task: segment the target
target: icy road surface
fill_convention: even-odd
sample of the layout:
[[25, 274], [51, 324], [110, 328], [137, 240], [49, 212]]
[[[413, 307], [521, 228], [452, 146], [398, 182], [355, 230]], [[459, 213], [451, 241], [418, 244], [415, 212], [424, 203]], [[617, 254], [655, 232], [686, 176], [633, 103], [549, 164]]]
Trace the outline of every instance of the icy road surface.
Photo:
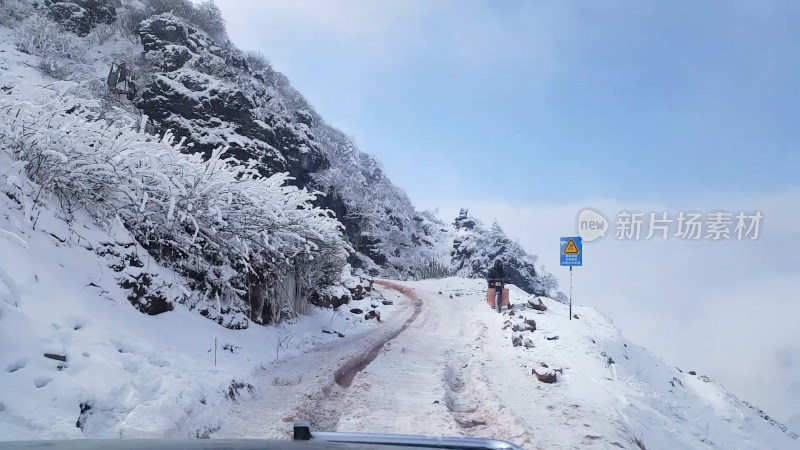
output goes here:
[[[241, 403], [215, 437], [288, 438], [293, 420], [310, 420], [316, 430], [484, 437], [510, 441], [527, 448], [638, 448], [634, 441], [639, 438], [650, 448], [796, 448], [797, 441], [753, 413], [715, 384], [670, 367], [644, 349], [625, 341], [610, 321], [590, 307], [574, 307], [579, 319], [569, 321], [567, 306], [545, 299], [548, 311], [540, 312], [524, 306], [531, 297], [512, 287], [513, 316], [492, 310], [484, 302], [484, 281], [455, 278], [405, 283], [383, 282], [379, 290], [401, 307], [384, 325], [352, 340], [345, 339], [285, 361], [263, 373], [255, 399]], [[557, 383], [545, 384], [532, 375], [532, 369], [545, 374], [556, 369]], [[536, 320], [536, 330], [513, 331], [514, 324], [525, 329], [524, 320]], [[514, 334], [529, 346], [511, 344]]]

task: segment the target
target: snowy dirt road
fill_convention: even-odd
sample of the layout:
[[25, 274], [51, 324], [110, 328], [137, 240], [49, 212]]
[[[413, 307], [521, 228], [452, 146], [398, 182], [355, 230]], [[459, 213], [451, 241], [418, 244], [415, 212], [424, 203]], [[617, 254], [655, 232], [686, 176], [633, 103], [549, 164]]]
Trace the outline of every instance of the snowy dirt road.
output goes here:
[[[385, 298], [400, 306], [381, 326], [350, 335], [340, 340], [317, 346], [311, 351], [265, 365], [258, 377], [260, 381], [254, 398], [236, 405], [222, 429], [213, 434], [214, 438], [285, 438], [291, 436], [294, 420], [310, 420], [315, 430], [336, 431], [339, 418], [344, 412], [341, 407], [350, 385], [359, 372], [379, 355], [384, 345], [408, 327], [415, 319], [421, 309], [412, 298], [392, 289], [382, 289]], [[336, 329], [335, 323], [330, 329]]]
[[390, 282], [379, 282], [383, 295], [400, 303], [403, 308], [381, 327], [328, 346], [267, 367], [261, 377], [261, 385], [254, 400], [239, 404], [226, 424], [214, 437], [284, 438], [290, 435], [293, 420], [310, 420], [316, 430], [484, 437], [504, 439], [532, 448], [533, 430], [516, 412], [506, 408], [493, 389], [497, 385], [512, 385], [511, 374], [489, 375], [487, 368], [497, 357], [490, 346], [504, 338], [501, 334], [502, 317], [481, 302], [479, 292], [458, 292], [452, 300], [447, 294], [421, 287], [411, 288]]
[[[779, 428], [749, 412], [746, 406], [706, 379], [671, 367], [650, 353], [624, 339], [611, 321], [591, 307], [575, 306], [576, 319], [570, 320], [567, 306], [545, 298], [546, 311], [535, 310], [527, 302], [533, 298], [512, 286], [513, 312], [498, 313], [485, 304], [485, 283], [481, 280], [450, 278], [413, 282], [376, 282], [381, 293], [394, 302], [392, 313], [382, 323], [269, 365], [256, 377], [256, 396], [237, 404], [224, 425], [212, 437], [245, 438], [289, 438], [294, 420], [310, 420], [314, 430], [480, 437], [507, 440], [528, 449], [639, 449], [638, 441], [646, 442], [647, 448], [748, 448], [796, 448], [794, 440]], [[542, 381], [533, 372], [557, 376], [555, 384]]]

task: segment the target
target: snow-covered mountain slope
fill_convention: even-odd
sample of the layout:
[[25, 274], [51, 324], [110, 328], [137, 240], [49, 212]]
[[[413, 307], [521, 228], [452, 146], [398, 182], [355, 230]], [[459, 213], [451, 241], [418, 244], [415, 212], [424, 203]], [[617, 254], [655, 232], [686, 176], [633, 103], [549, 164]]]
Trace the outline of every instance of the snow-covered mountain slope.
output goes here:
[[[0, 44], [7, 47], [5, 70], [17, 71], [16, 66], [32, 69], [32, 76], [22, 76], [14, 82], [74, 81], [77, 87], [71, 93], [82, 99], [99, 101], [95, 115], [108, 119], [122, 115], [148, 119], [143, 128], [160, 136], [168, 132], [187, 141], [182, 151], [209, 155], [219, 146], [229, 146], [228, 155], [243, 164], [253, 161], [253, 168], [264, 176], [288, 172], [288, 183], [326, 194], [315, 197], [314, 205], [333, 211], [344, 226], [342, 231], [352, 248], [348, 263], [370, 274], [402, 279], [441, 276], [457, 271], [461, 276], [482, 276], [484, 259], [504, 258], [515, 282], [530, 292], [554, 294], [554, 279], [535, 266], [535, 258], [495, 229], [472, 229], [466, 243], [453, 252], [453, 229], [429, 212], [417, 210], [401, 188], [391, 182], [376, 157], [360, 151], [354, 140], [326, 123], [284, 75], [272, 68], [264, 56], [239, 50], [225, 35], [224, 23], [212, 1], [195, 4], [186, 0], [123, 0], [119, 2], [35, 2], [31, 0], [6, 0], [4, 7], [9, 16], [0, 18]], [[106, 83], [110, 68], [123, 64], [136, 79], [137, 93], [130, 98], [109, 92]], [[492, 255], [466, 248], [471, 241], [495, 243], [499, 236], [504, 249]], [[458, 218], [454, 227], [460, 231]]]
[[[172, 311], [156, 315], [141, 314], [129, 301], [132, 291], [120, 287], [120, 280], [143, 273], [179, 290], [181, 276], [157, 264], [120, 225], [108, 233], [81, 214], [69, 225], [46, 208], [27, 221], [22, 208], [4, 194], [0, 196], [0, 439], [192, 437], [205, 435], [222, 423], [234, 399], [247, 397], [255, 382], [254, 375], [263, 366], [321, 344], [356, 339], [372, 327], [379, 327], [377, 320], [364, 320], [364, 314], [351, 314], [349, 308], [371, 309], [372, 302], [384, 313], [395, 306], [381, 304], [380, 297], [354, 301], [342, 312], [316, 308], [300, 319], [272, 327], [252, 327], [242, 330], [226, 329], [177, 303]], [[325, 332], [332, 321], [341, 335]]]
[[[336, 279], [348, 262], [359, 274], [414, 279], [453, 274], [481, 277], [484, 263], [503, 258], [512, 279], [527, 291], [555, 296], [556, 280], [534, 265], [536, 259], [500, 233], [479, 227], [469, 231], [472, 238], [454, 251], [454, 229], [430, 213], [417, 211], [402, 190], [390, 182], [376, 158], [361, 152], [348, 136], [326, 124], [288, 80], [259, 56], [240, 51], [224, 35], [224, 25], [211, 2], [194, 5], [184, 0], [123, 1], [110, 6], [104, 2], [41, 3], [30, 0], [11, 0], [3, 4], [9, 16], [0, 18], [0, 95], [4, 95], [7, 124], [27, 142], [19, 143], [12, 139], [2, 143], [20, 164], [27, 164], [30, 154], [22, 149], [41, 142], [24, 131], [45, 123], [50, 136], [58, 135], [61, 122], [84, 121], [76, 128], [101, 128], [104, 121], [116, 132], [143, 131], [133, 138], [136, 145], [170, 135], [186, 141], [172, 150], [210, 158], [224, 147], [226, 163], [237, 164], [263, 177], [271, 176], [303, 189], [322, 192], [307, 197], [308, 204], [333, 213], [323, 235], [313, 230], [309, 235], [269, 226], [274, 240], [290, 234], [315, 243], [306, 249], [268, 243], [266, 251], [236, 248], [231, 235], [247, 227], [230, 220], [239, 207], [230, 208], [209, 222], [227, 222], [227, 230], [208, 229], [203, 224], [183, 224], [187, 230], [198, 225], [200, 245], [189, 252], [172, 244], [181, 240], [180, 231], [163, 224], [175, 214], [189, 221], [184, 213], [170, 210], [167, 204], [194, 207], [193, 203], [170, 197], [174, 191], [155, 186], [162, 195], [157, 200], [148, 191], [141, 205], [163, 204], [165, 213], [154, 219], [149, 211], [131, 214], [149, 223], [132, 225], [132, 217], [124, 218], [126, 227], [154, 258], [192, 280], [192, 288], [211, 297], [221, 292], [224, 314], [213, 318], [233, 327], [246, 326], [248, 320], [263, 324], [279, 321], [282, 313], [276, 309], [279, 285], [289, 283], [297, 288], [301, 309], [306, 300], [322, 305], [330, 304], [326, 289], [342, 284]], [[137, 94], [130, 97], [109, 91], [106, 81], [110, 68], [124, 65], [137, 83]], [[82, 133], [68, 157], [67, 171], [94, 153], [91, 133]], [[25, 96], [30, 90], [69, 85], [48, 95], [64, 99], [43, 105], [36, 96]], [[70, 200], [80, 208], [95, 200], [85, 188]], [[503, 246], [499, 254], [473, 249], [472, 241]], [[106, 139], [101, 159], [113, 158], [119, 144]], [[40, 109], [20, 118], [8, 111], [23, 108], [31, 102]], [[85, 173], [103, 171], [100, 163], [80, 168]], [[66, 7], [86, 10], [78, 15], [61, 15]], [[28, 173], [32, 181], [43, 182], [43, 177]], [[166, 178], [184, 172], [180, 167]], [[223, 275], [206, 276], [214, 270]], [[244, 275], [244, 267], [255, 269]]]

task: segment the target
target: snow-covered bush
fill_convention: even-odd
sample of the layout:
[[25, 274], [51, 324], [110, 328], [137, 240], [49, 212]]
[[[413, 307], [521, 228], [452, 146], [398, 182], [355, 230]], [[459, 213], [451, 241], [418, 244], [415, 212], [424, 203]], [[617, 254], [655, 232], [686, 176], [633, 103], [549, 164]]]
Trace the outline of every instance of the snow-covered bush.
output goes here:
[[548, 272], [542, 267], [537, 270], [538, 276], [538, 286], [537, 290], [542, 293], [549, 295], [555, 299], [557, 299], [558, 280], [553, 274]]
[[199, 27], [217, 40], [225, 40], [226, 34], [225, 21], [220, 10], [216, 5], [213, 0], [204, 0], [195, 5], [192, 17], [188, 18]]
[[51, 54], [42, 57], [36, 67], [44, 74], [59, 80], [66, 80], [72, 75], [72, 65], [62, 58], [59, 58]]
[[31, 15], [34, 10], [34, 1], [28, 0], [0, 0], [0, 11], [3, 11], [0, 15], [0, 25], [12, 28], [20, 21]]
[[86, 52], [87, 46], [80, 38], [64, 30], [54, 21], [40, 14], [34, 14], [18, 24], [14, 30], [14, 39], [16, 47], [21, 51], [37, 56], [81, 60]]
[[147, 16], [146, 10], [132, 3], [130, 4], [122, 4], [117, 10], [117, 19], [113, 25], [116, 26], [120, 33], [120, 35], [126, 38], [133, 43], [139, 43], [139, 35], [138, 31], [141, 23]]
[[261, 53], [257, 51], [250, 50], [244, 52], [244, 56], [248, 63], [251, 70], [256, 72], [267, 68], [271, 66], [267, 58]]
[[450, 266], [449, 262], [432, 260], [424, 264], [412, 268], [413, 274], [416, 279], [438, 279], [452, 276], [454, 272]]
[[[99, 220], [110, 221], [120, 219], [143, 247], [159, 260], [193, 280], [192, 287], [201, 292], [220, 310], [224, 308], [248, 312], [250, 308], [251, 281], [259, 280], [266, 289], [291, 276], [303, 290], [318, 289], [331, 282], [331, 273], [340, 273], [347, 255], [348, 247], [341, 233], [341, 226], [327, 211], [311, 206], [317, 194], [286, 184], [287, 174], [277, 174], [264, 179], [252, 167], [225, 156], [225, 148], [216, 149], [206, 160], [201, 154], [181, 152], [183, 141], [178, 142], [169, 134], [158, 140], [137, 131], [138, 125], [129, 121], [111, 122], [97, 120], [96, 104], [63, 94], [69, 83], [57, 83], [60, 93], [52, 89], [39, 88], [34, 99], [19, 96], [15, 91], [0, 96], [0, 146], [20, 163], [25, 176], [35, 184], [38, 200], [51, 196], [57, 200], [68, 217], [79, 209], [84, 209]], [[329, 272], [319, 270], [319, 264], [331, 266]], [[303, 302], [307, 294], [291, 297]]]
[[190, 0], [148, 0], [147, 5], [149, 14], [171, 13], [182, 17], [187, 18], [193, 14], [194, 6]]
[[14, 31], [15, 44], [19, 50], [34, 55], [41, 56], [38, 66], [39, 70], [51, 77], [61, 80], [71, 77], [77, 71], [75, 64], [81, 62], [85, 56], [87, 47], [85, 42], [77, 36], [62, 29], [60, 25], [45, 16], [38, 14], [34, 14], [18, 24]]
[[115, 22], [110, 23], [101, 23], [96, 25], [88, 35], [87, 38], [93, 43], [102, 45], [110, 40], [117, 32], [119, 28]]

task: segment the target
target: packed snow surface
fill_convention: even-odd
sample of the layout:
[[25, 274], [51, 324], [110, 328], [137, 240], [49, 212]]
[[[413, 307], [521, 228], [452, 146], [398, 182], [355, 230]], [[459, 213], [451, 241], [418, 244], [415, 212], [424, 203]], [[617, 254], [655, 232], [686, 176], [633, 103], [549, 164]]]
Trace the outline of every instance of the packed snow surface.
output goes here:
[[[609, 320], [592, 307], [576, 306], [573, 311], [577, 318], [569, 319], [568, 306], [543, 298], [546, 312], [528, 308], [530, 296], [512, 286], [513, 317], [505, 309], [501, 315], [485, 304], [485, 283], [480, 280], [451, 278], [401, 284], [413, 290], [412, 299], [400, 297], [401, 307], [388, 323], [354, 345], [339, 345], [301, 354], [275, 365], [258, 375], [258, 392], [252, 401], [239, 403], [215, 437], [288, 437], [293, 420], [310, 419], [315, 429], [340, 431], [488, 437], [512, 441], [526, 448], [638, 448], [636, 441], [654, 449], [703, 448], [773, 449], [798, 449], [798, 441], [711, 381], [668, 366], [645, 349], [625, 340]], [[349, 388], [335, 383], [336, 369], [368, 353], [376, 343], [382, 343], [380, 354], [357, 374]], [[419, 315], [398, 335], [386, 341], [390, 329], [405, 326], [417, 307]], [[553, 384], [540, 382], [532, 372], [557, 375]], [[522, 345], [514, 347], [513, 336], [521, 337]], [[383, 287], [387, 299], [394, 294]]]

